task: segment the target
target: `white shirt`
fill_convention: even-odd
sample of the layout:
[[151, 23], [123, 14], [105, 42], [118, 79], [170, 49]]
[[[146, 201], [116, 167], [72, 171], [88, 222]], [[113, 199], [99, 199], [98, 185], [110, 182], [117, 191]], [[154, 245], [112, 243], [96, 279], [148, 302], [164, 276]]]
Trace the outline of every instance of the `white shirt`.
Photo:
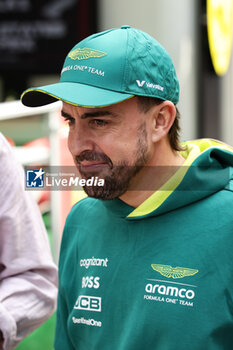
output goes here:
[[10, 146], [0, 132], [0, 328], [4, 337], [4, 350], [9, 350], [14, 349], [19, 342], [26, 336], [50, 317], [54, 311], [56, 306], [57, 288], [57, 268], [53, 261], [51, 256], [47, 234], [37, 205], [29, 192], [25, 190], [25, 181], [23, 168], [16, 161]]

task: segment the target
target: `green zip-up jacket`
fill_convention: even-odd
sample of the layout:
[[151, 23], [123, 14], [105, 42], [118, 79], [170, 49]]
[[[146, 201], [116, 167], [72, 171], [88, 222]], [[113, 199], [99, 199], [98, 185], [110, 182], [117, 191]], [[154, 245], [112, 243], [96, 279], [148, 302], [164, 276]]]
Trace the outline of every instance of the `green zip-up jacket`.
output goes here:
[[233, 149], [217, 141], [204, 139], [186, 143], [187, 149], [181, 153], [186, 159], [185, 163], [159, 191], [157, 191], [136, 209], [129, 206], [119, 199], [104, 201], [86, 197], [75, 205], [68, 216], [64, 231], [61, 248], [59, 277], [60, 281], [55, 344], [55, 350], [221, 350], [233, 350]]

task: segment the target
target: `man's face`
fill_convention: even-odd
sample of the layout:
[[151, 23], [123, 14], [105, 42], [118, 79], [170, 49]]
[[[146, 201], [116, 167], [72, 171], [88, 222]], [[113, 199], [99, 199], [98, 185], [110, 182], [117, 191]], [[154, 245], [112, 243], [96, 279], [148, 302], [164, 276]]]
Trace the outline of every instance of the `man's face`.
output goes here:
[[69, 129], [68, 146], [73, 158], [82, 178], [87, 179], [93, 176], [104, 179], [104, 186], [85, 186], [84, 189], [89, 196], [101, 199], [111, 199], [119, 197], [132, 187], [132, 183], [139, 176], [142, 169], [148, 162], [151, 156], [151, 147], [148, 135], [149, 130], [147, 116], [139, 110], [136, 98], [132, 98], [123, 102], [103, 108], [91, 108], [77, 107], [63, 102], [62, 116], [68, 121]]

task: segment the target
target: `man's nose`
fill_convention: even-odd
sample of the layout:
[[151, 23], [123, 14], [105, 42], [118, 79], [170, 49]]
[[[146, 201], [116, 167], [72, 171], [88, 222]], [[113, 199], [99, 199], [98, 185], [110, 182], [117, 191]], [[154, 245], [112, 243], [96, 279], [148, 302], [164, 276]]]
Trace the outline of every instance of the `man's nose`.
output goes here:
[[68, 146], [69, 150], [73, 156], [77, 156], [86, 151], [93, 151], [94, 147], [94, 144], [90, 134], [86, 128], [81, 125], [77, 125], [75, 128], [69, 131], [68, 140]]

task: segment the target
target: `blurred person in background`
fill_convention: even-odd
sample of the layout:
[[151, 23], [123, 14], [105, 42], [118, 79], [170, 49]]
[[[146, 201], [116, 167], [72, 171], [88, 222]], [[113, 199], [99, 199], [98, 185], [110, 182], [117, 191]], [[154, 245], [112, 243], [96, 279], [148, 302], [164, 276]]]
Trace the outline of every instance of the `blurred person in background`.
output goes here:
[[204, 139], [179, 143], [179, 112], [177, 106], [179, 99], [179, 84], [171, 58], [160, 43], [144, 32], [128, 26], [91, 35], [79, 43], [69, 52], [62, 69], [60, 83], [29, 89], [22, 95], [22, 102], [30, 107], [48, 104], [59, 99], [63, 101], [62, 115], [69, 124], [68, 146], [81, 176], [85, 181], [94, 177], [104, 180], [102, 184], [83, 185], [88, 197], [75, 204], [67, 218], [62, 240], [59, 267], [59, 292], [55, 346], [55, 350], [139, 350], [143, 349], [152, 350], [209, 350], [232, 349], [233, 339], [233, 193], [233, 148], [216, 140]]
[[49, 318], [55, 310], [57, 294], [57, 268], [53, 261], [50, 250], [47, 234], [37, 205], [30, 193], [25, 191], [25, 185], [24, 172], [21, 165], [17, 162], [10, 146], [4, 136], [0, 132], [0, 190], [1, 194], [0, 213], [0, 349], [9, 350], [14, 349], [20, 341]]

